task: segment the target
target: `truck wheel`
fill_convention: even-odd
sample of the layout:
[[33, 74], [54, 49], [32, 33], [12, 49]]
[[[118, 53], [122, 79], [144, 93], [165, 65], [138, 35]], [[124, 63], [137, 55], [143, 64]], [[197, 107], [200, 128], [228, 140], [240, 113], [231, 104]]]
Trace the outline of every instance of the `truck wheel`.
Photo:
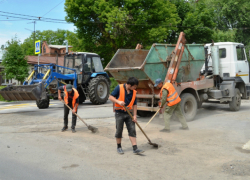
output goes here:
[[181, 100], [181, 107], [184, 117], [185, 115], [186, 121], [192, 121], [194, 118], [197, 112], [197, 102], [195, 98], [192, 94], [188, 93], [184, 93], [180, 96]]
[[238, 111], [240, 109], [241, 101], [241, 94], [238, 88], [235, 88], [235, 95], [236, 96], [232, 97], [232, 101], [229, 102], [229, 106], [231, 111]]
[[37, 107], [40, 109], [44, 109], [49, 107], [49, 104], [50, 100], [48, 96], [46, 99], [38, 100], [36, 100]]
[[155, 112], [146, 111], [138, 110], [137, 111], [137, 115], [141, 117], [148, 117], [152, 116]]
[[103, 104], [107, 102], [109, 95], [110, 88], [108, 80], [103, 76], [100, 75], [95, 78], [91, 79], [89, 83], [88, 89], [90, 101], [94, 104], [98, 105], [99, 104]]

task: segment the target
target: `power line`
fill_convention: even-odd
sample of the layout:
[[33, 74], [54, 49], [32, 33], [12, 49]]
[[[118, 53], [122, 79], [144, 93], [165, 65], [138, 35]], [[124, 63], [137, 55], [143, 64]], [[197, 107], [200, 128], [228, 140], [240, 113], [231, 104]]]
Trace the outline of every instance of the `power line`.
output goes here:
[[21, 19], [28, 20], [33, 20], [35, 19], [31, 19], [23, 17], [18, 17], [14, 16], [4, 15], [0, 14], [0, 16], [3, 16], [8, 18], [9, 17]]
[[0, 21], [28, 21], [23, 19], [13, 20], [9, 20], [3, 19], [5, 20], [0, 19]]
[[[14, 15], [23, 16], [35, 18], [39, 18], [38, 19], [40, 18], [41, 20], [42, 17], [27, 15], [14, 13], [2, 11], [0, 11], [0, 13], [10, 14]], [[45, 19], [59, 21], [66, 21], [62, 19], [61, 19], [47, 18], [42, 18]]]
[[49, 11], [42, 16], [43, 17], [46, 15], [58, 6], [63, 2], [64, 2], [64, 0], [62, 1], [54, 7]]
[[[47, 18], [40, 17], [28, 15], [14, 13], [2, 11], [0, 11], [0, 13], [10, 14], [15, 15], [15, 16], [0, 14], [0, 16], [3, 16], [9, 18], [15, 18], [19, 20], [12, 19], [8, 20], [0, 20], [1, 21], [19, 21], [30, 20], [38, 22], [40, 21], [41, 22], [58, 23], [65, 24], [73, 24], [61, 19]], [[177, 26], [161, 24], [140, 24], [122, 23], [111, 23], [114, 25], [118, 24], [122, 25], [135, 26], [153, 26], [160, 27], [158, 26], [167, 27], [183, 28], [187, 28], [208, 29], [213, 29], [215, 28], [208, 27], [204, 27], [186, 26]], [[88, 23], [83, 23], [83, 25], [100, 24], [108, 24], [105, 22], [86, 22]], [[250, 27], [240, 27], [236, 28], [233, 29], [236, 29], [249, 30], [250, 28]], [[218, 28], [216, 29], [224, 30], [231, 29], [229, 28]], [[53, 8], [48, 12], [45, 15], [47, 14], [56, 7], [63, 2], [63, 1]], [[23, 16], [25, 17], [22, 17]]]
[[74, 23], [66, 22], [67, 21], [63, 22], [52, 21], [44, 20], [40, 20], [36, 22], [46, 22], [55, 23], [68, 24], [72, 24]]

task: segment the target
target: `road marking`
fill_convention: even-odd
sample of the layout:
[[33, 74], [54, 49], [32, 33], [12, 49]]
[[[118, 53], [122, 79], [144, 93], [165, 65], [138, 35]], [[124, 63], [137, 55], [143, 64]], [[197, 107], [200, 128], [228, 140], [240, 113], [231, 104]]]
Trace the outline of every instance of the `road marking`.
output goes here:
[[[9, 105], [5, 105], [4, 107], [0, 107], [0, 111], [3, 110], [4, 110], [19, 109], [27, 107], [36, 107], [38, 106], [34, 104], [36, 103], [31, 103], [27, 104], [23, 104]], [[56, 105], [58, 104], [50, 104], [50, 106]]]

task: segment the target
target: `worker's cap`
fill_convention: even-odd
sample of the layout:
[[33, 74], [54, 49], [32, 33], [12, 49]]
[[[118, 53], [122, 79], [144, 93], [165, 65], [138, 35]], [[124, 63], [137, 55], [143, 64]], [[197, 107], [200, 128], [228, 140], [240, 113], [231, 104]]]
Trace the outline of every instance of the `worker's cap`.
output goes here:
[[157, 78], [159, 79], [156, 79], [154, 87], [157, 87], [159, 83], [160, 84], [162, 82], [161, 78]]
[[72, 85], [71, 84], [67, 84], [66, 87], [67, 92], [73, 91], [72, 90]]

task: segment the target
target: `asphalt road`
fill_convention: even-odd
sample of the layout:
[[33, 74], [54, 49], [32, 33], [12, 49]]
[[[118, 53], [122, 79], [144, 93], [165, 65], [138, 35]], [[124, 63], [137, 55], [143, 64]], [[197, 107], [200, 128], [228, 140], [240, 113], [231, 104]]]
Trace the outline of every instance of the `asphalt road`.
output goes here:
[[[249, 114], [250, 102], [246, 100], [242, 102], [241, 110], [237, 112], [229, 112], [228, 105], [211, 103], [205, 104], [198, 112], [195, 120], [188, 123], [190, 130], [188, 131], [179, 130], [180, 124], [178, 121], [171, 121], [171, 133], [163, 133], [158, 131], [163, 128], [164, 122], [157, 116], [145, 130], [152, 142], [160, 144], [159, 149], [155, 149], [148, 145], [146, 139], [141, 132], [137, 128], [137, 135], [138, 147], [146, 151], [143, 156], [137, 156], [133, 155], [131, 145], [127, 136], [126, 127], [124, 130], [122, 144], [125, 154], [122, 156], [116, 153], [116, 145], [114, 137], [115, 129], [115, 124], [114, 115], [111, 101], [103, 105], [97, 106], [87, 102], [79, 106], [78, 114], [88, 123], [98, 128], [99, 132], [95, 134], [91, 133], [84, 125], [81, 121], [77, 120], [76, 134], [69, 130], [65, 132], [60, 131], [63, 125], [63, 104], [59, 101], [51, 101], [50, 108], [39, 110], [36, 106], [34, 102], [22, 102], [0, 103], [0, 180], [19, 179], [17, 180], [42, 179], [135, 179], [215, 179], [221, 180], [224, 179], [250, 179], [250, 152], [241, 148], [250, 138], [250, 118]], [[143, 128], [150, 118], [142, 118], [138, 117], [138, 121]]]

